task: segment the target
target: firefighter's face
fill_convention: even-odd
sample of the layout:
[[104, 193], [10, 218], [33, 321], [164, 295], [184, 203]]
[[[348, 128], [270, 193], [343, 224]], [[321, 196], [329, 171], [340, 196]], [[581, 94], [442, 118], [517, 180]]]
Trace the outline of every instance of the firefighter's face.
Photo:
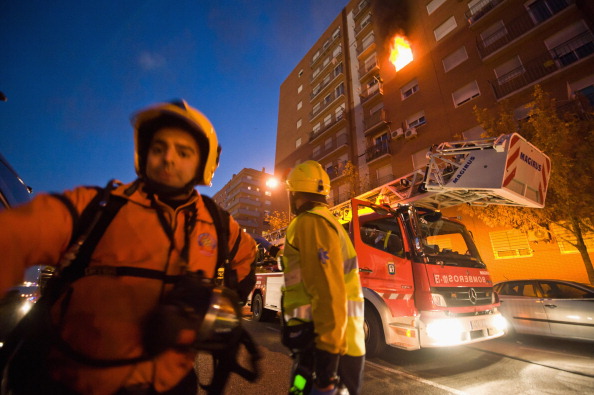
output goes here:
[[185, 130], [173, 127], [166, 127], [155, 132], [148, 151], [146, 171], [147, 177], [156, 182], [174, 188], [182, 188], [195, 178], [200, 158], [200, 152], [196, 140]]

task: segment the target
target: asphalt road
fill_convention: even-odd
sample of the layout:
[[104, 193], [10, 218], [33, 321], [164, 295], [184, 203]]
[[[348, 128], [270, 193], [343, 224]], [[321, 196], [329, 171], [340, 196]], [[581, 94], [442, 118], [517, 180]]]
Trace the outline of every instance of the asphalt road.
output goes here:
[[[515, 338], [501, 338], [468, 346], [438, 349], [428, 349], [410, 352], [393, 349], [386, 350], [381, 356], [368, 359], [365, 368], [363, 394], [381, 395], [406, 394], [416, 395], [459, 394], [491, 394], [495, 395], [516, 394], [584, 394], [594, 393], [594, 344], [536, 337], [523, 336]], [[279, 322], [261, 323], [253, 322], [247, 316], [243, 323], [256, 340], [262, 353], [262, 377], [255, 384], [248, 383], [236, 376], [231, 378], [226, 388], [225, 394], [287, 394], [291, 359], [279, 340]], [[205, 382], [213, 369], [207, 355], [200, 355], [199, 360], [200, 379]], [[246, 363], [245, 352], [241, 358]]]

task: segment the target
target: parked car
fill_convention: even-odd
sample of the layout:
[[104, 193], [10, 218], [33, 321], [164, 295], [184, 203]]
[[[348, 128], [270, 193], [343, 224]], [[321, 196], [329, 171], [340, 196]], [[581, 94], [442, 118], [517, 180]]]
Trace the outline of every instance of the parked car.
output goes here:
[[510, 332], [515, 333], [539, 335], [581, 340], [594, 341], [594, 286], [571, 281], [540, 279], [528, 279], [502, 282], [495, 284], [494, 289], [499, 295], [501, 305], [499, 309], [508, 322]]
[[30, 199], [30, 194], [31, 190], [22, 180], [4, 157], [0, 153], [0, 210], [6, 208], [29, 201]]
[[[6, 336], [10, 331], [26, 313], [39, 296], [39, 280], [42, 276], [43, 267], [39, 266], [28, 268], [26, 272], [22, 283], [13, 287], [4, 295], [0, 295], [0, 348]], [[0, 210], [6, 209], [30, 200], [30, 189], [22, 180], [4, 157], [0, 153]]]

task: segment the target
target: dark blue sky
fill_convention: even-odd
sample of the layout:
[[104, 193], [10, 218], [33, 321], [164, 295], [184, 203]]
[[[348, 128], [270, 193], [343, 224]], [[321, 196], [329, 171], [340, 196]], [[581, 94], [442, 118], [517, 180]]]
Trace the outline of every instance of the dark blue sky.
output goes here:
[[223, 148], [220, 166], [215, 175], [212, 188], [200, 187], [201, 192], [212, 195], [244, 167], [273, 171], [279, 94], [280, 85], [345, 5], [348, 0], [239, 0], [178, 0], [173, 2], [160, 0], [133, 0], [85, 2], [69, 0], [0, 0], [0, 89], [9, 99], [0, 103], [0, 150], [34, 192], [59, 191], [81, 185], [103, 185], [112, 177], [128, 183], [135, 178], [133, 166], [133, 135], [129, 120], [133, 112], [154, 102], [183, 98], [206, 114], [214, 124]]

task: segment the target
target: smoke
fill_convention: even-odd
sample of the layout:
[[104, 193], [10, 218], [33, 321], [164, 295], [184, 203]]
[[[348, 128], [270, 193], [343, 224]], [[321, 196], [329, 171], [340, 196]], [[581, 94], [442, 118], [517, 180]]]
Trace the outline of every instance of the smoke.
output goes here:
[[371, 5], [373, 14], [377, 28], [379, 38], [382, 42], [398, 33], [406, 36], [408, 28], [408, 0], [372, 0]]

